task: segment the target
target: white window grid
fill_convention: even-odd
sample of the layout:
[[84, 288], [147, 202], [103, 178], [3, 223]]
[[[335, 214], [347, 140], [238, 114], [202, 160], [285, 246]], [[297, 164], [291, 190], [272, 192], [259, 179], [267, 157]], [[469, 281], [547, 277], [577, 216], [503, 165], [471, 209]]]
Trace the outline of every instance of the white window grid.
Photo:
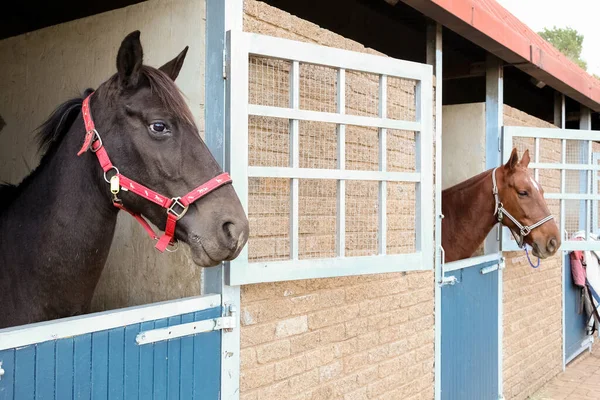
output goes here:
[[[593, 144], [598, 138], [598, 132], [587, 130], [519, 127], [504, 127], [503, 129], [503, 161], [507, 162], [512, 150], [516, 138], [526, 138], [533, 141], [534, 148], [529, 150], [533, 153], [533, 158], [528, 167], [534, 171], [534, 177], [539, 181], [540, 171], [560, 171], [560, 191], [553, 191], [542, 185], [545, 191], [544, 196], [546, 200], [558, 200], [560, 204], [560, 217], [557, 221], [562, 237], [561, 251], [582, 250], [600, 250], [600, 242], [591, 239], [590, 234], [597, 230], [598, 209], [598, 174], [600, 170], [599, 158], [594, 159]], [[540, 141], [544, 139], [555, 139], [561, 141], [561, 162], [540, 162]], [[508, 251], [520, 250], [508, 228], [504, 227], [502, 237], [502, 251]], [[578, 181], [581, 187], [578, 193], [573, 193], [567, 189], [567, 182], [575, 173], [579, 173]], [[576, 162], [567, 159], [567, 147], [576, 145], [579, 149]], [[567, 215], [574, 214], [578, 216], [578, 229], [569, 229], [574, 221], [567, 221]], [[578, 230], [585, 232], [585, 241], [571, 240], [572, 235]]]
[[[433, 134], [432, 130], [433, 104], [432, 67], [428, 65], [343, 50], [239, 31], [229, 31], [227, 37], [227, 71], [226, 164], [234, 183], [234, 187], [246, 211], [248, 207], [248, 178], [286, 178], [290, 180], [290, 260], [251, 262], [248, 257], [248, 245], [230, 264], [225, 278], [228, 285], [234, 285], [291, 280], [430, 269], [434, 268]], [[304, 179], [328, 179], [337, 181], [336, 257], [316, 259], [298, 259], [299, 181]], [[350, 257], [345, 255], [345, 180], [378, 181], [378, 238], [377, 255]], [[387, 182], [408, 182], [416, 184], [415, 215], [415, 251], [407, 254], [386, 254], [387, 195]], [[288, 167], [249, 166], [248, 157], [249, 141], [248, 120], [250, 116], [285, 118], [290, 121], [290, 162]], [[258, 56], [291, 62], [289, 108], [249, 104], [249, 56]], [[338, 166], [334, 169], [299, 168], [299, 121], [313, 121], [337, 124], [338, 141], [337, 152]], [[337, 112], [324, 112], [299, 109], [299, 64], [310, 64], [337, 69]], [[379, 171], [345, 170], [345, 129], [347, 125], [377, 128], [379, 135]], [[344, 114], [346, 70], [379, 75], [379, 113], [377, 117]], [[386, 116], [386, 81], [388, 77], [416, 80], [416, 121], [389, 120]], [[386, 133], [388, 129], [415, 131], [415, 172], [392, 172], [386, 170]]]

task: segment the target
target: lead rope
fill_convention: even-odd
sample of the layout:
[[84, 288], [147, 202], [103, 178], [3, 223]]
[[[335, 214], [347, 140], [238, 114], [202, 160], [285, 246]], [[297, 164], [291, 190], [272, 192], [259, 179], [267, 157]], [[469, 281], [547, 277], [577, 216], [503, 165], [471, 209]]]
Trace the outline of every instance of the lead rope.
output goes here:
[[537, 265], [533, 265], [533, 264], [530, 258], [528, 250], [527, 245], [525, 245], [525, 250], [527, 257], [529, 263], [531, 267], [535, 269], [539, 267], [540, 263], [540, 259], [538, 256], [537, 261]]
[[496, 170], [499, 168], [497, 167], [492, 171], [493, 189], [493, 193], [495, 201], [495, 210], [494, 214], [498, 216], [498, 222], [502, 223], [503, 216], [505, 215], [519, 228], [519, 238], [511, 228], [511, 231], [519, 247], [525, 249], [528, 261], [532, 268], [538, 268], [540, 264], [540, 259], [538, 256], [537, 265], [533, 264], [530, 258], [527, 246], [524, 242], [524, 237], [528, 235], [532, 230], [540, 226], [554, 218], [553, 215], [549, 215], [536, 223], [528, 226], [524, 226], [515, 219], [503, 206], [499, 199], [499, 194], [496, 179]]

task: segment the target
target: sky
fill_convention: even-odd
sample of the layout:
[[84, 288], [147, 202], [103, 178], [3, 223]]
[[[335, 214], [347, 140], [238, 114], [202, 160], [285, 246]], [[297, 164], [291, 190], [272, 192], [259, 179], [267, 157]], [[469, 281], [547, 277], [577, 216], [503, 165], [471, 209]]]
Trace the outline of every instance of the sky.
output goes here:
[[563, 28], [569, 26], [584, 35], [583, 49], [581, 56], [588, 64], [588, 72], [600, 75], [600, 19], [600, 0], [497, 0], [501, 5], [535, 31], [539, 32], [546, 27], [550, 28], [554, 26]]

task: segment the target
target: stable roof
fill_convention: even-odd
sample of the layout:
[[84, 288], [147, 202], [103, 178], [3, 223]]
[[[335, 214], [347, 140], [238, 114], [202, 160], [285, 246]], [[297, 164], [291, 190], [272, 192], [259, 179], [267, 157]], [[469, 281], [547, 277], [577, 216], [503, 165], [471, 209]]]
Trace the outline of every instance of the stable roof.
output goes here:
[[600, 112], [600, 81], [589, 74], [547, 42], [531, 29], [494, 0], [402, 0], [403, 2], [488, 51], [506, 62], [515, 66], [537, 79], [594, 110]]

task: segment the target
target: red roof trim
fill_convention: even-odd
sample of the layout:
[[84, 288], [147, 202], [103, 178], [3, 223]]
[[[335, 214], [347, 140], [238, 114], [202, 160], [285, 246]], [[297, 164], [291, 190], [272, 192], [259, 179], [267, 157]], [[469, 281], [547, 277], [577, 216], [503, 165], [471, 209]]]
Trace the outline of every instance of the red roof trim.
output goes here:
[[596, 111], [600, 111], [600, 82], [567, 58], [494, 0], [402, 0], [407, 4], [472, 41], [507, 62], [515, 64], [526, 72]]

